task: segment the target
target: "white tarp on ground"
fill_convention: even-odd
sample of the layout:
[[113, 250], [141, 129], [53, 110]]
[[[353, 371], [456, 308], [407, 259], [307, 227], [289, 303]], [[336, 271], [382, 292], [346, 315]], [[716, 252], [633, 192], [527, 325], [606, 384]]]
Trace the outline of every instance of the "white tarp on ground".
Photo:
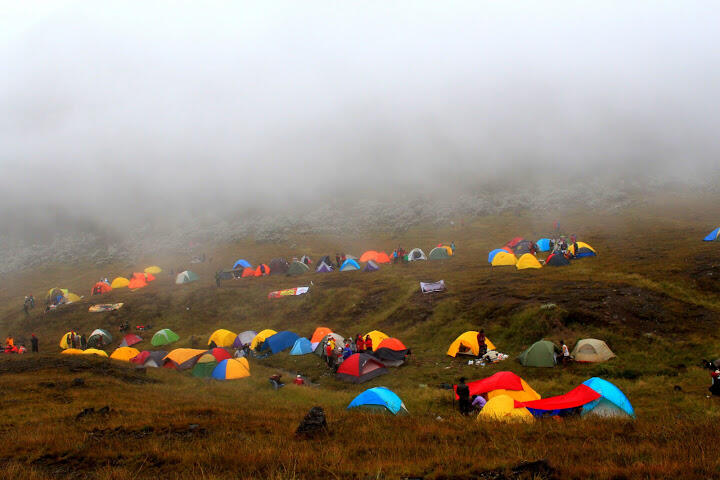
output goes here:
[[446, 289], [445, 285], [444, 280], [441, 280], [437, 282], [430, 282], [428, 283], [424, 282], [420, 282], [421, 290], [424, 293], [430, 293], [443, 291]]

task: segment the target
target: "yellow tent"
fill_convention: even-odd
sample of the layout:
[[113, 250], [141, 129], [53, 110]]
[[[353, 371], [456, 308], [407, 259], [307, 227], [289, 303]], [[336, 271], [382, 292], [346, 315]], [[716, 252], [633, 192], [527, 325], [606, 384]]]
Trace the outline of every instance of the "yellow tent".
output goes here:
[[380, 331], [374, 330], [362, 336], [364, 338], [369, 335], [372, 340], [373, 351], [377, 349], [380, 343], [385, 339], [390, 337], [386, 334]]
[[171, 351], [164, 357], [163, 361], [169, 360], [173, 362], [175, 367], [179, 370], [183, 370], [192, 368], [200, 357], [208, 351], [206, 350], [195, 349], [189, 348], [178, 348]]
[[123, 288], [127, 287], [129, 285], [129, 281], [127, 278], [123, 277], [116, 277], [112, 282], [111, 287], [112, 289]]
[[159, 266], [153, 265], [155, 266], [151, 266], [144, 269], [144, 273], [149, 274], [156, 275], [162, 272], [162, 270]]
[[[478, 331], [466, 331], [453, 341], [448, 350], [447, 355], [454, 357], [459, 353], [462, 354], [471, 354], [476, 356], [479, 355], [479, 347], [477, 339]], [[486, 342], [487, 350], [496, 350], [496, 348], [487, 336], [485, 340]], [[461, 346], [468, 350], [461, 351]]]
[[443, 245], [442, 248], [444, 248], [447, 252], [449, 256], [452, 256], [453, 254], [452, 248], [449, 246], [447, 246]]
[[81, 297], [71, 292], [66, 295], [66, 303], [71, 303], [79, 301], [82, 297]]
[[227, 380], [242, 378], [250, 376], [249, 363], [245, 357], [237, 359], [229, 359], [216, 366], [213, 372], [213, 378]]
[[522, 379], [521, 380], [522, 390], [517, 391], [500, 389], [491, 391], [487, 393], [488, 400], [502, 395], [506, 395], [520, 402], [524, 402], [538, 400], [542, 397]]
[[491, 265], [494, 266], [509, 266], [516, 265], [517, 259], [514, 254], [507, 252], [498, 252], [493, 258]]
[[59, 342], [59, 346], [63, 349], [67, 349], [71, 347], [71, 345], [67, 343], [68, 338], [66, 338], [70, 335], [79, 335], [75, 332], [71, 331], [70, 332], [66, 332], [61, 338]]
[[71, 354], [69, 355], [83, 354], [83, 351], [79, 349], [67, 348], [60, 353], [65, 354]]
[[[588, 244], [584, 242], [576, 242], [578, 248], [586, 248], [590, 250], [595, 253], [597, 253], [593, 247]], [[575, 255], [575, 244], [571, 244], [570, 246], [569, 244], [568, 251], [573, 255]]]
[[516, 267], [518, 270], [523, 269], [534, 268], [538, 269], [543, 267], [542, 266], [534, 255], [530, 253], [525, 253], [517, 260]]
[[89, 348], [84, 351], [82, 351], [82, 354], [86, 354], [87, 355], [92, 354], [97, 355], [103, 357], [108, 357], [107, 353], [105, 351], [93, 348]]
[[517, 421], [532, 422], [534, 418], [527, 408], [515, 408], [514, 404], [515, 400], [507, 395], [499, 395], [490, 399], [478, 415], [478, 420], [492, 420], [509, 422], [512, 421]]
[[265, 341], [265, 339], [277, 333], [275, 330], [269, 329], [265, 329], [258, 333], [253, 339], [250, 346], [251, 349], [255, 350], [258, 344]]
[[140, 353], [137, 349], [130, 347], [118, 347], [110, 356], [110, 358], [116, 360], [129, 362], [129, 361]]
[[209, 339], [208, 344], [209, 346], [213, 341], [217, 347], [231, 347], [233, 343], [237, 336], [237, 334], [231, 331], [224, 329], [220, 329], [213, 332]]

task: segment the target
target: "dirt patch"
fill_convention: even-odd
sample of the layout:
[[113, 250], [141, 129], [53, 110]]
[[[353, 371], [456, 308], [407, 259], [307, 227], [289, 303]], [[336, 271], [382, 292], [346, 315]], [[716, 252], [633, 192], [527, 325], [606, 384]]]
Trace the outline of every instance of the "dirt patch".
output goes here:
[[161, 427], [147, 426], [136, 428], [126, 428], [121, 426], [110, 429], [102, 429], [96, 428], [87, 432], [89, 438], [96, 440], [107, 438], [125, 438], [140, 439], [150, 437], [158, 437], [167, 438], [186, 439], [190, 440], [207, 436], [209, 430], [197, 424], [191, 424], [184, 426], [173, 426]]

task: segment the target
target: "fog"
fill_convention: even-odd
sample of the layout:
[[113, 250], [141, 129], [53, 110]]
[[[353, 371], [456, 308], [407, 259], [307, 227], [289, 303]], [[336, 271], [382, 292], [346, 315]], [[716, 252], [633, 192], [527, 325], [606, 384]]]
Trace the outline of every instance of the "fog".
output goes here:
[[509, 184], [532, 188], [542, 185], [595, 183], [610, 191], [625, 183], [706, 182], [719, 174], [720, 16], [715, 2], [543, 2], [539, 1], [395, 2], [101, 2], [81, 1], [5, 2], [0, 28], [0, 201], [22, 227], [24, 211], [71, 212], [72, 216], [116, 224], [158, 217], [222, 215], [258, 207], [285, 209], [360, 199], [490, 189]]

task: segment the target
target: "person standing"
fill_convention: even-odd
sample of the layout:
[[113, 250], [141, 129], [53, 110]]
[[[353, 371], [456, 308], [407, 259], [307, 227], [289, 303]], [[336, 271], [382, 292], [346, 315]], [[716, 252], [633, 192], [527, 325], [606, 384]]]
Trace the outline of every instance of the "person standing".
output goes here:
[[365, 350], [372, 354], [373, 351], [373, 342], [371, 337], [369, 336], [371, 335], [367, 335], [365, 338]]
[[335, 256], [337, 266], [338, 270], [341, 266], [341, 263], [339, 254], [337, 252]]
[[29, 314], [29, 298], [26, 296], [24, 300], [23, 309], [26, 316], [30, 315]]
[[453, 253], [454, 255], [456, 248], [455, 244], [454, 240], [452, 241], [450, 246]]
[[459, 410], [462, 415], [467, 415], [470, 410], [470, 394], [468, 385], [465, 382], [465, 378], [461, 376], [459, 383], [456, 387], [456, 392], [458, 399]]
[[38, 345], [38, 339], [34, 333], [32, 334], [31, 335], [31, 345], [32, 353], [37, 353], [39, 352]]
[[480, 329], [480, 330], [477, 335], [478, 349], [478, 357], [481, 358], [487, 353], [487, 347], [486, 338], [484, 333], [484, 329]]
[[562, 361], [563, 365], [569, 363], [570, 359], [570, 354], [569, 349], [563, 340], [560, 341], [561, 345], [562, 357]]
[[365, 343], [364, 339], [361, 334], [357, 335], [356, 345], [356, 349], [357, 353], [364, 353], [365, 349]]

